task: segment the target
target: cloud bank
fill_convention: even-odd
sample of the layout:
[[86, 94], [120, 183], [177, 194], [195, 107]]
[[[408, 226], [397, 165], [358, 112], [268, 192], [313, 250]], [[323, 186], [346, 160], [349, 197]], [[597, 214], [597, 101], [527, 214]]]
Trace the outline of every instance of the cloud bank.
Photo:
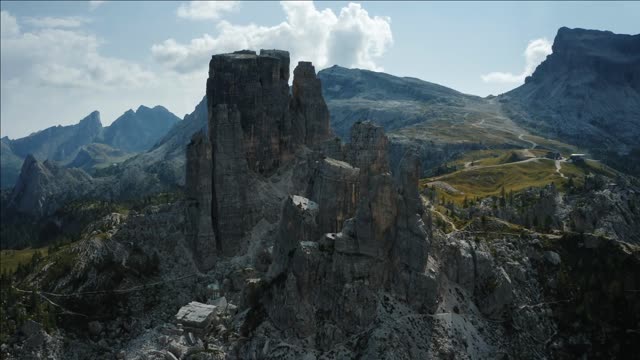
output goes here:
[[552, 53], [552, 42], [545, 38], [538, 38], [540, 39], [531, 40], [523, 54], [525, 58], [525, 67], [522, 73], [518, 74], [514, 74], [510, 72], [492, 72], [487, 74], [481, 75], [482, 80], [487, 83], [524, 83], [525, 78], [533, 73], [538, 65], [544, 61], [548, 55]]
[[217, 35], [205, 34], [186, 43], [181, 43], [171, 38], [150, 47], [154, 59], [168, 68], [179, 73], [188, 73], [205, 69], [212, 54], [244, 49], [278, 48], [290, 50], [293, 65], [300, 60], [312, 61], [318, 69], [337, 64], [348, 67], [354, 67], [381, 71], [382, 69], [376, 62], [393, 43], [389, 17], [370, 16], [360, 4], [351, 3], [341, 9], [337, 16], [331, 9], [318, 10], [312, 2], [280, 2], [287, 20], [270, 27], [252, 24], [246, 25], [238, 25], [222, 20], [216, 25]]
[[98, 51], [100, 41], [93, 35], [84, 33], [81, 29], [67, 29], [81, 26], [85, 21], [74, 18], [25, 18], [25, 22], [35, 26], [36, 30], [25, 32], [21, 31], [16, 18], [3, 10], [1, 14], [2, 26], [0, 36], [2, 40], [0, 51], [3, 66], [1, 75], [4, 81], [17, 80], [25, 84], [36, 83], [43, 86], [95, 88], [137, 86], [150, 80], [154, 76], [149, 72], [144, 70], [137, 64], [114, 58], [102, 56]]

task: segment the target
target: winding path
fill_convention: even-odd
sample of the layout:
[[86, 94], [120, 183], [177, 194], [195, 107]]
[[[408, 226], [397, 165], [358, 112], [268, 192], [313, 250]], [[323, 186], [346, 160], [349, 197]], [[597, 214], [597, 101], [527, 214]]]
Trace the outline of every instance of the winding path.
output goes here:
[[442, 220], [446, 222], [452, 227], [453, 231], [453, 232], [458, 231], [458, 230], [455, 224], [450, 220], [443, 214], [434, 208], [431, 211], [438, 214], [441, 218]]
[[522, 141], [524, 141], [530, 143], [531, 145], [530, 149], [534, 149], [536, 148], [538, 144], [530, 140], [527, 140], [522, 137], [526, 134], [522, 133], [517, 137]]
[[556, 171], [561, 177], [562, 178], [568, 178], [560, 171], [562, 167], [561, 166], [561, 160], [555, 160], [555, 163]]

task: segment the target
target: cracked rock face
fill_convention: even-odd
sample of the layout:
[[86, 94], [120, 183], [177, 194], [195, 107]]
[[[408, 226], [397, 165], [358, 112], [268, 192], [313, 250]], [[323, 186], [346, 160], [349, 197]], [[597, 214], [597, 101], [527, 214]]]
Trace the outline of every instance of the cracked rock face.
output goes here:
[[197, 132], [187, 147], [186, 190], [186, 237], [197, 260], [203, 269], [210, 269], [213, 265], [218, 250], [212, 224], [212, 182], [211, 178], [212, 172], [211, 145], [206, 135], [202, 132]]
[[264, 177], [272, 176], [284, 165], [294, 159], [294, 154], [304, 146], [313, 147], [330, 137], [328, 110], [321, 93], [320, 81], [316, 78], [314, 66], [307, 62], [300, 62], [294, 71], [293, 90], [290, 95], [288, 82], [290, 61], [288, 52], [279, 50], [261, 50], [260, 54], [246, 50], [233, 53], [216, 55], [210, 61], [207, 94], [210, 138], [212, 146], [212, 191], [212, 213], [214, 232], [219, 241], [222, 255], [227, 256], [237, 255], [246, 250], [245, 238], [252, 227], [269, 211], [254, 195], [264, 188]]
[[[352, 353], [353, 349], [339, 347], [349, 335], [363, 333], [361, 340], [370, 343], [358, 353], [372, 355], [390, 349], [375, 338], [393, 333], [392, 328], [382, 327], [377, 335], [364, 335], [370, 327], [391, 319], [395, 311], [418, 314], [434, 308], [437, 283], [435, 276], [425, 273], [430, 237], [421, 218], [422, 210], [417, 188], [419, 167], [415, 157], [408, 157], [395, 181], [389, 171], [387, 156], [387, 139], [381, 129], [370, 123], [358, 123], [352, 131], [352, 143], [347, 145], [348, 158], [361, 166], [326, 157], [316, 161], [307, 191], [314, 201], [300, 196], [290, 196], [284, 203], [280, 225], [273, 249], [273, 260], [265, 282], [247, 317], [264, 319], [249, 331], [254, 335], [240, 350], [240, 357], [250, 357], [252, 349], [262, 349], [265, 357], [285, 355], [276, 348], [269, 348], [268, 342], [283, 340], [293, 345], [285, 354], [293, 357], [314, 353], [333, 357]], [[395, 325], [396, 332], [413, 333], [417, 328], [417, 323], [409, 322]], [[409, 342], [406, 356], [426, 356], [425, 349]], [[402, 311], [395, 309], [396, 301], [404, 302]], [[338, 233], [328, 232], [340, 228]]]

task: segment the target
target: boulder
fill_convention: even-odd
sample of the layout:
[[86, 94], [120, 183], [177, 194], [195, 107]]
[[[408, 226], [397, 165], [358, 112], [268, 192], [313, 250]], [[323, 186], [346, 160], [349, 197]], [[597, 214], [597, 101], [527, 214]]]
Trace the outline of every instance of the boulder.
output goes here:
[[175, 317], [178, 323], [190, 328], [201, 329], [201, 330], [207, 328], [212, 322], [215, 316], [216, 306], [200, 303], [194, 301], [182, 307], [178, 312]]

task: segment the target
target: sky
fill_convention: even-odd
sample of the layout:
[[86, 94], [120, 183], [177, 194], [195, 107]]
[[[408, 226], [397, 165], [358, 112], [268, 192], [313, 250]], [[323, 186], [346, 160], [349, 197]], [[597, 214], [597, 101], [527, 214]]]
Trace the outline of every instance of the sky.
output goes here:
[[278, 48], [290, 51], [293, 65], [300, 60], [312, 60], [317, 71], [333, 65], [382, 71], [399, 76], [409, 76], [444, 85], [465, 93], [483, 96], [502, 93], [521, 85], [550, 52], [555, 34], [561, 26], [605, 30], [627, 34], [640, 34], [640, 2], [339, 2], [186, 2], [80, 1], [56, 2], [0, 1], [0, 68], [0, 135], [18, 138], [50, 126], [75, 124], [94, 110], [100, 111], [102, 124], [106, 126], [129, 109], [148, 106], [162, 105], [180, 117], [191, 112], [204, 95], [210, 55], [244, 49]]

